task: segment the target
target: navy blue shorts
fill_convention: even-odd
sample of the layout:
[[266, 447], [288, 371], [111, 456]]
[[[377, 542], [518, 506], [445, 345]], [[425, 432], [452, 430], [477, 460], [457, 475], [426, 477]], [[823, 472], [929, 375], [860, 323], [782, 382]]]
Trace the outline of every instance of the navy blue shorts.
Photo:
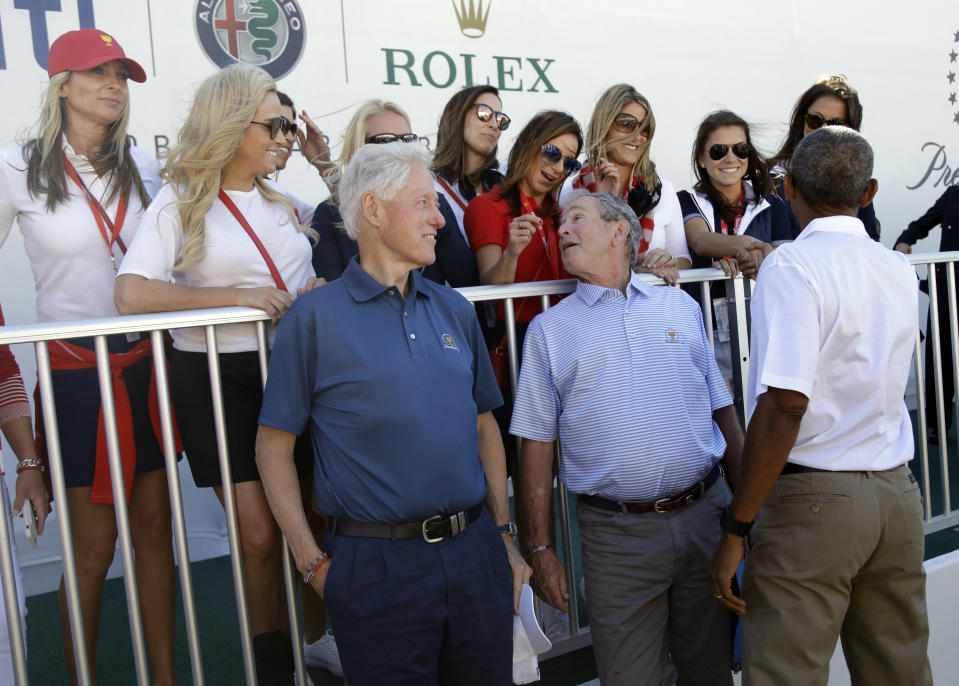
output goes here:
[[327, 535], [325, 546], [332, 558], [325, 588], [325, 604], [332, 623], [346, 680], [355, 684], [400, 685], [448, 684], [452, 686], [507, 686], [512, 683], [513, 610], [511, 574], [503, 540], [484, 507], [481, 517], [461, 534], [432, 545], [421, 539], [394, 540]]
[[[100, 395], [97, 369], [61, 370], [52, 372], [52, 378], [64, 477], [68, 487], [92, 486], [96, 460], [96, 446], [100, 405]], [[153, 362], [149, 357], [123, 370], [123, 376], [130, 400], [136, 448], [136, 475], [165, 467], [163, 453], [154, 431], [149, 410], [149, 388]], [[126, 352], [141, 341], [128, 342], [124, 335], [107, 336], [109, 353]], [[69, 339], [71, 344], [90, 349], [94, 347], [93, 338]]]

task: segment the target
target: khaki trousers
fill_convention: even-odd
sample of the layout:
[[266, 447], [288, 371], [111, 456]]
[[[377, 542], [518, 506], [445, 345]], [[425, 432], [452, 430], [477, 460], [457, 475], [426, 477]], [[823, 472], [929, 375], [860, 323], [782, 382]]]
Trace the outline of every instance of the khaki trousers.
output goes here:
[[717, 480], [698, 502], [668, 514], [633, 514], [612, 512], [580, 504], [577, 509], [581, 531], [583, 568], [591, 634], [601, 684], [605, 686], [659, 686], [672, 675], [667, 652], [676, 668], [679, 686], [731, 686], [731, 615], [714, 599], [706, 570], [721, 536], [719, 521], [721, 511], [732, 497], [724, 479]]
[[743, 583], [743, 596], [748, 606], [744, 618], [744, 686], [827, 686], [829, 662], [840, 637], [853, 685], [923, 686], [932, 682], [927, 655], [928, 628], [923, 567], [924, 535], [919, 487], [906, 466], [883, 472], [817, 472], [781, 476], [767, 498], [750, 536]]

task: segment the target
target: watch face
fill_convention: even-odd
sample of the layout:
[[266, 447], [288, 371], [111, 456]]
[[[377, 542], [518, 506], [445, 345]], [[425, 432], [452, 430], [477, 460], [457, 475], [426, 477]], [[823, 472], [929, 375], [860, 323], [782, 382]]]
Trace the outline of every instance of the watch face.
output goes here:
[[497, 527], [500, 533], [508, 534], [514, 538], [516, 538], [518, 534], [517, 528], [515, 524], [512, 520], [508, 520], [502, 524]]

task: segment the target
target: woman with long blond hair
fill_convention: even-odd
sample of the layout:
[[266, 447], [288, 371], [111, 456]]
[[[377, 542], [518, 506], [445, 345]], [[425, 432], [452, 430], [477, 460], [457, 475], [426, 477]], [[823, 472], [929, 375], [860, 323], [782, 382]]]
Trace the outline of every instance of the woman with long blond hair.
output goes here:
[[676, 191], [671, 183], [660, 176], [650, 154], [651, 143], [656, 130], [656, 122], [650, 102], [629, 84], [617, 84], [604, 91], [597, 101], [586, 132], [586, 148], [587, 162], [576, 177], [565, 187], [563, 197], [574, 189], [585, 188], [591, 192], [604, 191], [623, 197], [639, 217], [643, 232], [633, 263], [634, 271], [652, 273], [672, 283], [678, 279], [678, 269], [690, 269], [691, 261], [685, 238], [682, 215]]
[[[130, 110], [128, 80], [144, 83], [146, 76], [140, 64], [127, 57], [115, 38], [95, 28], [62, 34], [50, 47], [47, 65], [49, 77], [34, 135], [25, 144], [0, 151], [0, 244], [6, 239], [15, 219], [24, 239], [37, 289], [37, 319], [42, 322], [114, 317], [113, 288], [116, 266], [136, 233], [152, 193], [159, 187], [158, 163], [150, 154], [131, 145], [127, 132]], [[93, 338], [75, 338], [49, 343], [62, 469], [67, 488], [66, 507], [70, 517], [85, 642], [91, 681], [96, 681], [96, 658], [103, 584], [116, 550], [117, 530], [106, 450], [98, 448], [100, 398]], [[151, 371], [149, 340], [120, 335], [107, 337], [111, 367], [124, 370], [114, 381], [115, 393], [129, 396], [130, 419], [119, 423], [126, 491], [147, 650], [155, 684], [174, 684], [174, 573], [169, 501], [162, 449], [151, 425], [148, 395]], [[75, 658], [64, 589], [61, 581], [60, 606], [68, 671], [76, 682]]]
[[[260, 67], [235, 64], [207, 78], [198, 89], [176, 145], [171, 151], [163, 174], [167, 181], [152, 203], [120, 269], [114, 297], [122, 314], [243, 305], [263, 309], [276, 323], [299, 293], [317, 283], [310, 263], [310, 230], [299, 226], [289, 199], [262, 181], [274, 170], [282, 141], [282, 111], [273, 79]], [[262, 684], [292, 684], [292, 655], [282, 577], [281, 539], [265, 497], [255, 462], [254, 445], [262, 394], [254, 323], [220, 326], [217, 333], [227, 434], [258, 680]], [[188, 328], [173, 331], [174, 350], [171, 356], [171, 391], [184, 446], [197, 487], [212, 487], [223, 502], [223, 483], [219, 468], [207, 366], [207, 350], [202, 330]], [[307, 470], [311, 462], [310, 446], [301, 442], [297, 463]]]
[[[351, 118], [343, 135], [341, 151], [336, 164], [336, 170], [342, 170], [363, 145], [387, 143], [395, 141], [414, 142], [422, 139], [412, 132], [409, 117], [399, 105], [390, 101], [373, 99], [362, 102]], [[440, 194], [438, 207], [446, 222], [437, 232], [436, 261], [422, 269], [423, 276], [441, 284], [446, 283], [454, 287], [475, 286], [478, 282], [475, 258], [458, 227], [455, 217], [446, 198]], [[331, 197], [317, 207], [313, 217], [312, 227], [318, 232], [319, 240], [313, 251], [313, 265], [318, 276], [330, 281], [339, 278], [351, 259], [358, 254], [357, 242], [346, 235], [339, 209], [335, 184]], [[337, 172], [327, 178], [339, 180]]]

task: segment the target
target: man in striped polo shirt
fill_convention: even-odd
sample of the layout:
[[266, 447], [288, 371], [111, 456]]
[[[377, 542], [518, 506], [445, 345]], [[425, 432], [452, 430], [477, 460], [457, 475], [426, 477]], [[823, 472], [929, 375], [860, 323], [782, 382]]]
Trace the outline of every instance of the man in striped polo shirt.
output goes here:
[[698, 303], [677, 288], [647, 286], [629, 267], [641, 230], [633, 211], [616, 195], [584, 193], [572, 199], [564, 211], [559, 232], [564, 267], [580, 279], [576, 292], [535, 319], [528, 329], [511, 431], [524, 438], [520, 496], [527, 512], [526, 530], [535, 589], [548, 604], [567, 612], [568, 595], [564, 568], [549, 544], [548, 515], [552, 491], [553, 441], [559, 436], [562, 453], [560, 479], [577, 495], [585, 588], [595, 655], [602, 684], [660, 684], [668, 668], [667, 651], [678, 671], [680, 683], [730, 685], [730, 615], [713, 600], [706, 568], [720, 536], [719, 515], [732, 497], [717, 465], [721, 460], [731, 481], [736, 476], [743, 434], [707, 339]]

